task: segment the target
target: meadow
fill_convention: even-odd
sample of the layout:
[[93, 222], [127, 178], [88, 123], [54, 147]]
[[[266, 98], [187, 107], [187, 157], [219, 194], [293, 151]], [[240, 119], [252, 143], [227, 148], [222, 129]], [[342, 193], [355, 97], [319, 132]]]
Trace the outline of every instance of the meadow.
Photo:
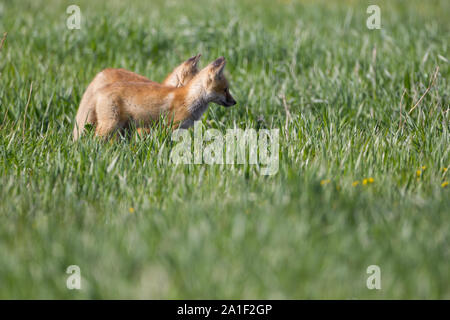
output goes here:
[[[445, 0], [419, 1], [110, 1], [5, 1], [0, 2], [0, 35], [8, 33], [0, 53], [0, 299], [107, 299], [242, 299], [450, 299], [450, 265], [449, 128], [449, 66], [450, 2]], [[160, 82], [181, 61], [202, 52], [201, 67], [223, 54], [227, 60], [226, 73], [238, 104], [230, 109], [212, 104], [201, 120], [204, 126], [225, 132], [228, 128], [280, 129], [279, 168], [275, 175], [263, 176], [255, 165], [174, 165], [164, 160], [164, 153], [173, 147], [170, 130], [156, 125], [150, 135], [105, 143], [90, 135], [75, 144], [72, 140], [73, 121], [83, 92], [96, 73], [107, 67], [123, 67]], [[66, 267], [77, 264], [82, 272], [81, 290], [68, 290]], [[368, 30], [366, 8], [374, 2], [381, 8], [381, 29]], [[81, 29], [68, 30], [66, 7], [76, 3], [82, 12]], [[381, 290], [369, 290], [366, 285], [369, 265], [379, 265], [381, 272]]]

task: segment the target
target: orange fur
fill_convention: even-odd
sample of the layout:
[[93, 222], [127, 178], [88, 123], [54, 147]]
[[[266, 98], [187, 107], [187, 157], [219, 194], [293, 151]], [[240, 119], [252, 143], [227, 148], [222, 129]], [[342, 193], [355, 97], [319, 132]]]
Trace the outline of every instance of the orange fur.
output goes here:
[[206, 109], [210, 101], [226, 106], [231, 106], [236, 104], [228, 89], [228, 83], [223, 73], [225, 65], [225, 60], [222, 56], [203, 69], [182, 87], [173, 87], [151, 82], [128, 81], [124, 82], [114, 82], [104, 86], [95, 92], [92, 98], [93, 111], [95, 115], [91, 123], [97, 126], [95, 132], [97, 136], [107, 137], [117, 129], [128, 126], [133, 121], [137, 127], [146, 127], [158, 120], [163, 116], [176, 127], [188, 127], [192, 125], [194, 120], [198, 120]]
[[[96, 75], [93, 80], [89, 85], [83, 95], [76, 117], [76, 123], [74, 127], [73, 134], [74, 140], [77, 140], [83, 133], [85, 124], [93, 124], [97, 122], [97, 115], [95, 111], [94, 104], [95, 94], [104, 86], [117, 82], [134, 82], [151, 83], [154, 82], [145, 77], [125, 69], [119, 69], [107, 68]], [[168, 86], [178, 87], [184, 85], [198, 73], [197, 65], [201, 55], [199, 54], [178, 65], [166, 78], [162, 83]]]

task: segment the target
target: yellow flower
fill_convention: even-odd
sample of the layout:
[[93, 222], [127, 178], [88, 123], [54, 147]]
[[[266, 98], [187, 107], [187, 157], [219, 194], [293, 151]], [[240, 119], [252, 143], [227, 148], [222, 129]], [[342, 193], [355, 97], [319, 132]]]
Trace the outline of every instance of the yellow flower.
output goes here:
[[442, 189], [443, 188], [447, 187], [449, 183], [447, 182], [449, 181], [444, 181], [441, 185]]
[[322, 185], [322, 186], [327, 184], [331, 182], [331, 180], [329, 179], [324, 179], [326, 180], [321, 180], [320, 184]]
[[135, 211], [136, 210], [132, 207], [130, 207], [129, 210], [130, 213], [134, 213]]
[[416, 173], [417, 177], [420, 177], [422, 173], [422, 171], [421, 170], [417, 170]]
[[363, 180], [362, 184], [365, 185], [367, 185], [368, 181], [368, 179], [363, 179]]
[[426, 170], [427, 167], [425, 166], [420, 167], [423, 169], [421, 170]]
[[354, 187], [358, 185], [359, 185], [359, 181], [354, 181], [352, 184], [353, 188]]
[[368, 180], [369, 183], [373, 183], [374, 182], [374, 178], [373, 177], [369, 177]]
[[445, 166], [442, 170], [444, 173], [447, 172], [448, 167], [447, 169]]

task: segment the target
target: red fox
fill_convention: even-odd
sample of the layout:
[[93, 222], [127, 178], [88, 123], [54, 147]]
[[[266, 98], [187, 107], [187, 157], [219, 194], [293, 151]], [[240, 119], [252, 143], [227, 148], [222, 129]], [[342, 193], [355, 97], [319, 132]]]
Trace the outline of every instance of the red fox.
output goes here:
[[[101, 88], [109, 84], [117, 82], [139, 82], [152, 83], [154, 82], [145, 77], [122, 68], [119, 69], [107, 68], [96, 75], [93, 80], [89, 85], [83, 95], [76, 117], [76, 123], [74, 127], [73, 134], [74, 140], [77, 140], [82, 134], [86, 123], [95, 123], [94, 105], [92, 103], [96, 92]], [[163, 85], [175, 87], [180, 87], [184, 85], [196, 75], [198, 71], [197, 67], [201, 54], [198, 54], [185, 61], [174, 69], [165, 79], [162, 83]]]
[[105, 86], [95, 92], [91, 102], [93, 109], [92, 116], [88, 118], [88, 123], [96, 125], [95, 134], [102, 137], [107, 137], [119, 128], [125, 127], [133, 121], [137, 127], [142, 126], [146, 127], [159, 119], [161, 115], [166, 115], [175, 127], [188, 128], [206, 111], [209, 102], [213, 102], [227, 107], [234, 106], [236, 102], [230, 93], [228, 82], [223, 73], [226, 62], [224, 57], [220, 57], [201, 70], [189, 81], [183, 87], [171, 87], [152, 82], [116, 82]]

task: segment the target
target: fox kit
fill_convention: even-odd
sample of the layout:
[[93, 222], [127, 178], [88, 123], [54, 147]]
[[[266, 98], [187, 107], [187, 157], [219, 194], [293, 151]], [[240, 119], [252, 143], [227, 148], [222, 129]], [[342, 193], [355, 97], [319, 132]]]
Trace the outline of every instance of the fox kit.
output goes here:
[[152, 82], [118, 82], [107, 85], [97, 91], [93, 100], [93, 114], [88, 120], [96, 126], [95, 132], [97, 136], [107, 137], [116, 130], [126, 126], [133, 122], [140, 126], [147, 126], [159, 119], [161, 115], [167, 115], [169, 119], [173, 121], [174, 127], [188, 128], [201, 117], [208, 107], [208, 103], [213, 102], [228, 107], [235, 105], [236, 103], [229, 90], [228, 82], [223, 73], [226, 62], [224, 57], [220, 57], [203, 69], [182, 87], [171, 87]]
[[[82, 134], [85, 124], [95, 122], [94, 107], [93, 100], [96, 92], [101, 88], [109, 84], [117, 82], [139, 82], [152, 83], [154, 82], [145, 77], [125, 69], [119, 69], [107, 68], [96, 75], [93, 80], [89, 85], [83, 95], [76, 117], [76, 123], [73, 132], [74, 140], [77, 140]], [[184, 85], [196, 75], [198, 71], [197, 67], [201, 54], [198, 54], [185, 61], [174, 69], [165, 79], [162, 83], [163, 85], [175, 87], [180, 87]]]

